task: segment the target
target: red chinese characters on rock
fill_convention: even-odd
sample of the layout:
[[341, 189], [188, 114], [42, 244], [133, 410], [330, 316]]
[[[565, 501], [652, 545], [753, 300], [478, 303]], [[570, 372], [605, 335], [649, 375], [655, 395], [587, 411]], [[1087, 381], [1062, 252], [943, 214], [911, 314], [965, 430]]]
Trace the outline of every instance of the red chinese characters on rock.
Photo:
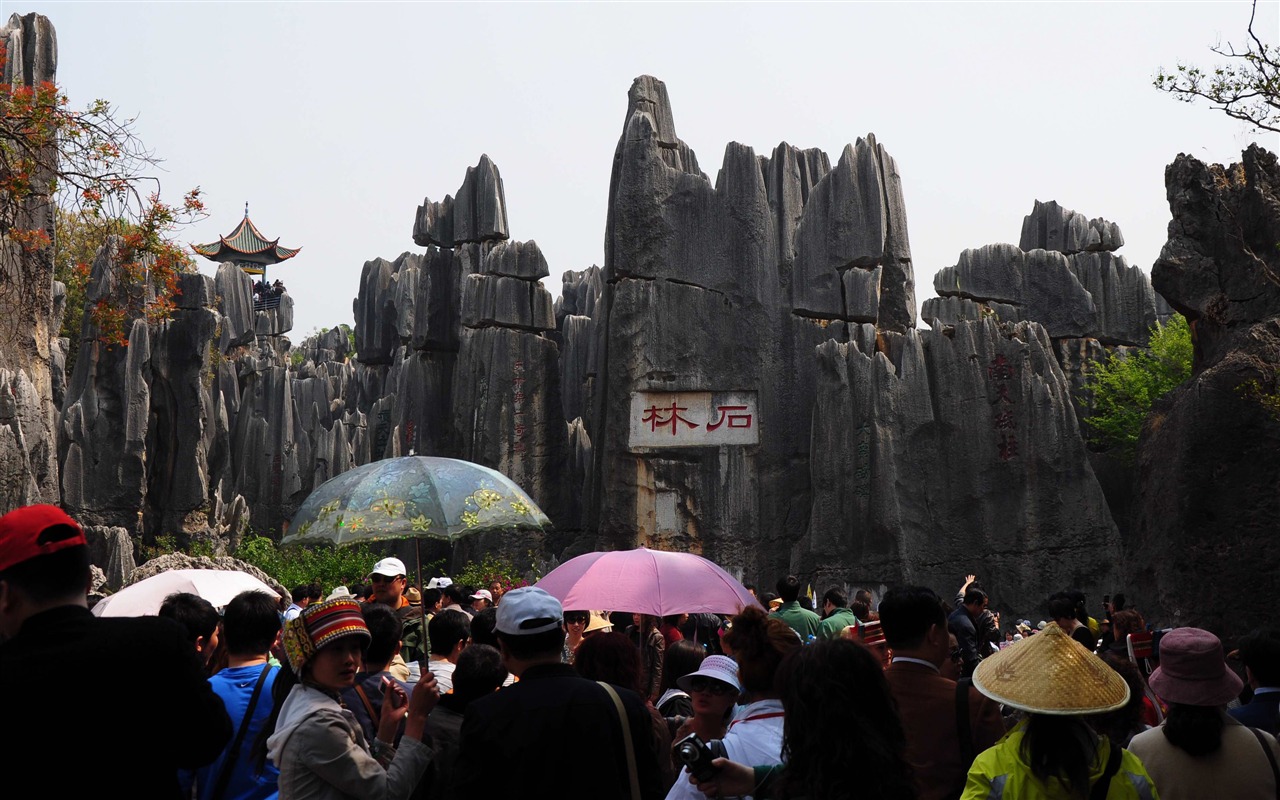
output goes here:
[[1010, 393], [1010, 383], [1016, 376], [1016, 367], [1005, 355], [997, 354], [991, 361], [987, 368], [988, 379], [993, 385], [995, 396], [993, 403], [993, 429], [998, 432], [997, 451], [1000, 459], [1006, 462], [1018, 456], [1018, 442], [1015, 432], [1017, 425], [1014, 409], [1014, 401]]
[[[671, 436], [678, 436], [682, 423], [690, 429], [696, 429], [700, 427], [698, 423], [681, 414], [690, 410], [685, 406], [681, 406], [673, 401], [671, 405], [662, 407], [651, 405], [645, 410], [641, 419], [642, 424], [648, 425], [651, 432], [655, 432], [660, 428], [670, 427]], [[708, 421], [703, 427], [708, 431], [714, 431], [721, 427], [751, 429], [753, 422], [753, 414], [747, 413], [748, 405], [718, 405], [716, 409], [717, 416], [714, 422]]]

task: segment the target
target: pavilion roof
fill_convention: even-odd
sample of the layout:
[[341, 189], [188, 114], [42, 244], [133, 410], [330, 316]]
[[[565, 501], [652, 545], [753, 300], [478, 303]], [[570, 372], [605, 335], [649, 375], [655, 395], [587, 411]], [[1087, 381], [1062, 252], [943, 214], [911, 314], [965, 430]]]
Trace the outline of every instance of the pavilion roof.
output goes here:
[[262, 235], [249, 218], [246, 210], [246, 215], [234, 231], [213, 243], [191, 245], [194, 252], [211, 260], [222, 262], [226, 261], [265, 264], [275, 264], [295, 256], [303, 248], [288, 248], [279, 246], [278, 239], [268, 239]]

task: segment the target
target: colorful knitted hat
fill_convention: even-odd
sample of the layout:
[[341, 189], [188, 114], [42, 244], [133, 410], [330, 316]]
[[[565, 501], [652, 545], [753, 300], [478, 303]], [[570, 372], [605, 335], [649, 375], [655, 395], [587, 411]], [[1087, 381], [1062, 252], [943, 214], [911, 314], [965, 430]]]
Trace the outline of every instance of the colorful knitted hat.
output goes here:
[[349, 596], [310, 604], [296, 618], [285, 621], [282, 638], [287, 660], [296, 675], [301, 678], [303, 668], [316, 652], [328, 644], [340, 638], [351, 635], [361, 635], [367, 642], [371, 637], [362, 615], [360, 605]]

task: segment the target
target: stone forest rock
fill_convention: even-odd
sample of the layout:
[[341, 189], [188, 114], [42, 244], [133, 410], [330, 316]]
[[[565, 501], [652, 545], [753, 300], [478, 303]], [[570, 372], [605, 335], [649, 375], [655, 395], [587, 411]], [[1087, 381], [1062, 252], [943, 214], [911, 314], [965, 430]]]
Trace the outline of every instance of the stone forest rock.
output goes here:
[[[62, 392], [64, 352], [58, 338], [62, 317], [64, 289], [54, 281], [53, 248], [49, 246], [28, 251], [6, 236], [0, 244], [0, 511], [31, 503], [57, 503], [59, 499], [55, 395]], [[48, 18], [36, 14], [12, 15], [0, 30], [0, 43], [8, 54], [0, 80], [31, 86], [55, 79], [57, 60], [56, 34]], [[12, 208], [12, 218], [0, 220], [0, 227], [53, 232], [52, 203], [49, 194], [36, 193]], [[41, 185], [38, 176], [32, 184]]]
[[1265, 599], [1280, 591], [1280, 456], [1280, 418], [1262, 402], [1280, 393], [1280, 215], [1280, 167], [1275, 154], [1253, 145], [1232, 166], [1210, 165], [1180, 154], [1165, 172], [1167, 196], [1173, 216], [1168, 239], [1153, 270], [1153, 285], [1192, 323], [1195, 358], [1192, 379], [1158, 403], [1138, 443], [1138, 498], [1133, 531], [1126, 545], [1129, 584], [1146, 588], [1148, 604], [1158, 607], [1171, 624], [1194, 623], [1212, 629], [1228, 640], [1271, 621]]

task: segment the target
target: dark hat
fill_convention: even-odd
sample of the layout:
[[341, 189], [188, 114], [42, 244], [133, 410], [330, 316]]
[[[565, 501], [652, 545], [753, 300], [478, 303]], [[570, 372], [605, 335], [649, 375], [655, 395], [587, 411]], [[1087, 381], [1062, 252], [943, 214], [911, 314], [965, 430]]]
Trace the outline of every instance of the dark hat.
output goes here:
[[[87, 545], [81, 526], [58, 507], [50, 505], [33, 505], [17, 509], [0, 517], [0, 572], [38, 556], [51, 554], [70, 547]], [[44, 535], [51, 529], [61, 527], [70, 528], [60, 536]]]

